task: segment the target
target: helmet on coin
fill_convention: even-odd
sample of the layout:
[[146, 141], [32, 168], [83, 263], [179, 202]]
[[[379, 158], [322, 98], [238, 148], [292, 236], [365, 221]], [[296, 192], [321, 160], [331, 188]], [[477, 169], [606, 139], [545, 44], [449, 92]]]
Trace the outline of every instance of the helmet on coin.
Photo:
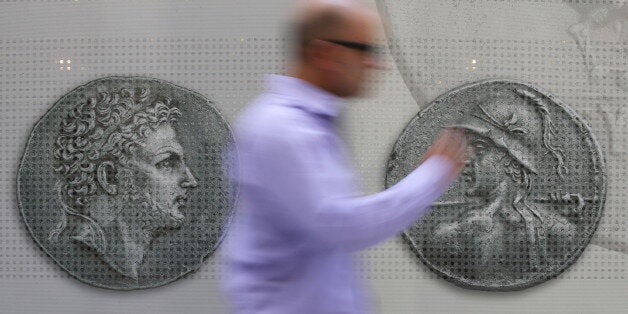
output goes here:
[[450, 127], [462, 128], [489, 139], [497, 146], [508, 151], [513, 158], [531, 172], [537, 174], [539, 169], [538, 151], [546, 150], [554, 156], [558, 164], [556, 169], [561, 178], [566, 171], [564, 164], [564, 155], [561, 149], [552, 143], [556, 132], [552, 122], [545, 102], [534, 93], [524, 89], [517, 88], [513, 91], [523, 102], [511, 101], [505, 101], [499, 98], [492, 98], [474, 106], [464, 118]]

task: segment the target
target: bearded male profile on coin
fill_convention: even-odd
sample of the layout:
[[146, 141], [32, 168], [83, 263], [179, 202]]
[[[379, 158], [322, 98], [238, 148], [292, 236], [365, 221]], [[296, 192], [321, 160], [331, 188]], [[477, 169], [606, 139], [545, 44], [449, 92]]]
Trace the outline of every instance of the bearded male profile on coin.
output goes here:
[[55, 171], [59, 176], [57, 187], [65, 218], [59, 226], [49, 234], [52, 239], [67, 231], [72, 240], [83, 244], [96, 251], [99, 257], [123, 276], [137, 280], [138, 270], [154, 238], [164, 233], [180, 228], [186, 219], [181, 208], [186, 204], [189, 190], [197, 186], [197, 181], [186, 164], [183, 150], [174, 127], [181, 111], [167, 98], [157, 95], [147, 88], [122, 88], [115, 90], [102, 90], [70, 110], [61, 123], [61, 127], [54, 146]]
[[465, 191], [466, 206], [451, 219], [445, 219], [434, 225], [431, 231], [430, 246], [446, 248], [446, 256], [460, 263], [455, 269], [470, 281], [496, 283], [507, 285], [513, 278], [520, 278], [544, 271], [559, 263], [565, 254], [572, 251], [574, 244], [578, 242], [577, 225], [570, 220], [578, 218], [563, 213], [558, 207], [536, 202], [531, 195], [533, 178], [539, 175], [540, 163], [551, 161], [559, 178], [566, 172], [564, 154], [555, 141], [554, 125], [544, 102], [528, 90], [516, 89], [515, 93], [520, 96], [521, 102], [506, 102], [502, 99], [487, 100], [478, 104], [461, 120], [452, 126], [466, 130], [475, 155], [468, 163], [463, 173], [467, 187]]

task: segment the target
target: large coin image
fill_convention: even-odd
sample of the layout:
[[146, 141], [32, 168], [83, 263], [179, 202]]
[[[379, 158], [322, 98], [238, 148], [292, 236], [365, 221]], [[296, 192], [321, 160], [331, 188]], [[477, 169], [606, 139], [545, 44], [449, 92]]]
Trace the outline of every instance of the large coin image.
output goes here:
[[439, 97], [412, 119], [400, 136], [389, 159], [386, 181], [386, 186], [391, 186], [411, 172], [443, 126], [465, 129], [473, 155], [459, 178], [439, 200], [433, 204], [432, 211], [403, 233], [420, 260], [435, 272], [459, 286], [474, 289], [507, 291], [527, 288], [556, 276], [575, 262], [588, 244], [596, 229], [603, 210], [606, 188], [606, 178], [604, 161], [600, 148], [587, 125], [568, 107], [555, 98], [527, 84], [502, 80], [489, 80], [462, 86]]
[[55, 262], [70, 274], [83, 282], [100, 287], [125, 290], [155, 287], [169, 283], [199, 268], [204, 259], [216, 250], [222, 239], [232, 215], [236, 192], [228, 178], [230, 165], [224, 154], [234, 139], [228, 125], [207, 99], [200, 94], [164, 81], [141, 77], [105, 77], [78, 87], [61, 97], [34, 126], [24, 152], [17, 178], [18, 203], [25, 223], [36, 242]]

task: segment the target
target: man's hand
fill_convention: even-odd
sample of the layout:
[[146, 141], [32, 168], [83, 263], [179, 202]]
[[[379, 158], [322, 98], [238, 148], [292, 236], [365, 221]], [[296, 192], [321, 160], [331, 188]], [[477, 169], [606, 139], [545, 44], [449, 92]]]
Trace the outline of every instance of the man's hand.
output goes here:
[[465, 166], [467, 161], [470, 156], [468, 156], [467, 142], [464, 131], [465, 130], [453, 128], [445, 128], [438, 136], [424, 155], [421, 161], [421, 163], [431, 157], [437, 155], [447, 158], [454, 164], [454, 168], [449, 173], [451, 179], [455, 179]]

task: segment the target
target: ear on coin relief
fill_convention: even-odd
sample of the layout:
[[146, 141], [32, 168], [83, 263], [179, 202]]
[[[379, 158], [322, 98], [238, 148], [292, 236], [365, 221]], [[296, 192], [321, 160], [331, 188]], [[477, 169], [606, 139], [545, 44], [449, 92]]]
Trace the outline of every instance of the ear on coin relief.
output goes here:
[[605, 201], [607, 180], [603, 155], [598, 144], [586, 123], [570, 108], [554, 97], [529, 84], [506, 80], [486, 80], [459, 87], [440, 96], [414, 117], [401, 133], [389, 158], [385, 183], [388, 188], [409, 174], [443, 126], [454, 126], [465, 130], [474, 153], [460, 177], [433, 206], [432, 211], [404, 233], [404, 237], [422, 262], [435, 272], [457, 285], [472, 289], [505, 291], [524, 289], [555, 277], [575, 262], [590, 241], [600, 221]]
[[162, 80], [142, 77], [104, 77], [81, 85], [60, 98], [34, 126], [24, 152], [18, 173], [18, 203], [25, 223], [36, 242], [62, 268], [81, 281], [99, 287], [126, 290], [155, 287], [169, 283], [199, 268], [204, 258], [214, 252], [222, 239], [232, 215], [235, 195], [227, 174], [230, 167], [224, 153], [234, 139], [229, 127], [209, 100], [198, 93]]

